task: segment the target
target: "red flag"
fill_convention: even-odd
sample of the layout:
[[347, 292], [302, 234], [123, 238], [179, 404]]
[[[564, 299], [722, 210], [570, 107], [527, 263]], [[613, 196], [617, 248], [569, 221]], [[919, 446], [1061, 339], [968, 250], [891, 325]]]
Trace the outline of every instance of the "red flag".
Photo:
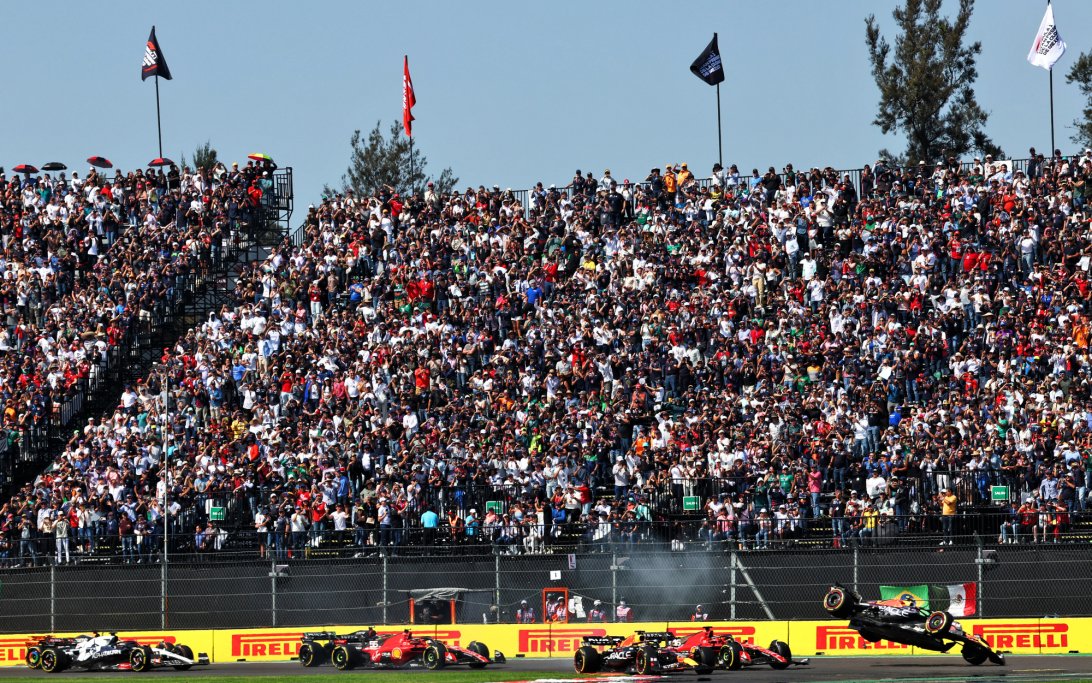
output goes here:
[[403, 120], [405, 132], [408, 137], [412, 137], [412, 123], [414, 119], [411, 111], [416, 102], [411, 78], [408, 66], [408, 56], [404, 56], [404, 63], [403, 94]]

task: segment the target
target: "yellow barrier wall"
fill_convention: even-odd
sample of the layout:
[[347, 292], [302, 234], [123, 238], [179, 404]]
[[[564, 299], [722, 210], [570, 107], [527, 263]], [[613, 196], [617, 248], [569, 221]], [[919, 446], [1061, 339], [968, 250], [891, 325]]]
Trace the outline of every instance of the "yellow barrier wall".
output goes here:
[[[579, 646], [583, 636], [628, 635], [637, 630], [668, 631], [684, 637], [709, 624], [717, 632], [728, 632], [740, 640], [766, 645], [775, 639], [788, 641], [795, 657], [902, 655], [924, 652], [904, 645], [887, 642], [869, 643], [848, 627], [845, 621], [827, 620], [822, 621], [688, 622], [650, 622], [626, 624], [595, 624], [487, 625], [463, 624], [432, 627], [388, 626], [377, 628], [381, 632], [396, 632], [409, 627], [416, 633], [463, 646], [475, 640], [485, 643], [490, 650], [499, 650], [510, 658], [521, 654], [527, 657], [552, 657], [568, 661]], [[128, 632], [118, 635], [150, 645], [163, 641], [184, 643], [197, 652], [207, 653], [214, 663], [241, 661], [285, 661], [296, 657], [303, 631], [335, 631], [341, 633], [367, 628], [366, 625], [323, 625], [304, 628], [235, 629], [191, 631], [180, 630]], [[1057, 654], [1073, 652], [1092, 653], [1092, 618], [1067, 619], [1012, 619], [960, 620], [966, 631], [983, 636], [995, 649], [1018, 654]], [[0, 635], [0, 666], [21, 665], [24, 660], [27, 642], [34, 634]], [[960, 655], [957, 647], [950, 652], [951, 657]]]

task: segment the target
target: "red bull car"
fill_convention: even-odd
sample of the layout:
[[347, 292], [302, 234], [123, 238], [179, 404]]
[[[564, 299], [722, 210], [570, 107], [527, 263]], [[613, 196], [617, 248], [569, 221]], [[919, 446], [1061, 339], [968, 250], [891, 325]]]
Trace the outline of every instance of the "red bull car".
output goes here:
[[838, 619], [849, 619], [849, 628], [857, 630], [863, 639], [870, 642], [886, 640], [932, 651], [947, 652], [958, 644], [962, 646], [961, 654], [968, 663], [976, 666], [988, 661], [1001, 665], [1005, 664], [1004, 654], [993, 650], [982, 637], [967, 633], [949, 612], [922, 610], [913, 598], [905, 596], [895, 599], [879, 601], [866, 601], [857, 593], [837, 584], [829, 588], [822, 605], [830, 615]]
[[729, 670], [737, 670], [744, 667], [759, 665], [767, 665], [776, 670], [782, 670], [794, 665], [805, 665], [809, 663], [808, 659], [794, 660], [789, 646], [785, 641], [773, 640], [768, 648], [735, 640], [730, 634], [715, 634], [712, 627], [706, 626], [702, 631], [691, 635], [684, 640], [680, 649], [689, 652], [697, 648], [711, 648], [717, 653], [717, 667]]
[[465, 648], [447, 644], [431, 638], [414, 636], [410, 630], [394, 633], [378, 633], [373, 629], [338, 635], [332, 632], [318, 632], [304, 633], [298, 657], [304, 667], [318, 666], [328, 660], [337, 670], [347, 670], [359, 667], [380, 668], [398, 668], [421, 667], [431, 670], [439, 669], [452, 665], [466, 665], [476, 670], [492, 663], [505, 663], [505, 656], [499, 651], [495, 651], [491, 659], [486, 645], [474, 640]]
[[640, 675], [651, 675], [671, 673], [693, 669], [699, 675], [712, 673], [717, 665], [717, 652], [715, 648], [697, 646], [689, 650], [683, 649], [683, 641], [670, 632], [638, 632], [631, 636], [585, 636], [582, 640], [582, 645], [574, 655], [574, 667], [577, 673], [590, 674], [602, 671], [632, 673]]

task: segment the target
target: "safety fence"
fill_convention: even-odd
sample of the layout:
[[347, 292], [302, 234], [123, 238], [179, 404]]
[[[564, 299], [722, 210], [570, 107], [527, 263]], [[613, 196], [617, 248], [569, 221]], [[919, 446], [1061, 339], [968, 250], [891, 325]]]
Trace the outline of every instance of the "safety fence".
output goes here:
[[[834, 581], [857, 589], [867, 598], [879, 598], [881, 586], [911, 587], [925, 585], [947, 597], [946, 586], [976, 585], [976, 616], [1019, 618], [1092, 615], [1092, 572], [1086, 545], [1018, 546], [849, 547], [836, 550], [789, 548], [773, 551], [709, 550], [692, 545], [676, 551], [624, 551], [530, 555], [483, 554], [406, 556], [362, 553], [357, 557], [320, 559], [306, 556], [286, 560], [226, 557], [217, 562], [188, 561], [124, 566], [85, 564], [0, 571], [0, 631], [183, 628], [235, 628], [333, 623], [512, 623], [522, 602], [540, 606], [544, 591], [561, 591], [573, 601], [574, 619], [598, 600], [610, 616], [625, 602], [636, 620], [686, 620], [699, 603], [712, 619], [751, 620], [816, 619], [825, 617], [819, 601]], [[430, 592], [442, 589], [445, 597], [438, 598]], [[458, 596], [449, 606], [448, 592]]]

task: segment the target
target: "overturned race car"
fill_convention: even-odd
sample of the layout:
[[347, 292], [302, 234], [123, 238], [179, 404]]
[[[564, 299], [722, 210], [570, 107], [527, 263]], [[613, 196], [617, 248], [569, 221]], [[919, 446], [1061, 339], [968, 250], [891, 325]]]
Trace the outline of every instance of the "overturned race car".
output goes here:
[[691, 653], [697, 648], [712, 648], [717, 654], [717, 669], [737, 670], [748, 666], [767, 665], [776, 670], [784, 670], [791, 666], [800, 666], [809, 664], [808, 658], [794, 660], [788, 643], [774, 639], [767, 648], [750, 643], [738, 641], [730, 634], [716, 634], [711, 626], [705, 626], [702, 630], [687, 637], [682, 643], [680, 649]]
[[89, 636], [61, 637], [47, 635], [34, 638], [27, 642], [26, 665], [32, 669], [40, 669], [47, 673], [57, 673], [69, 669], [89, 671], [133, 671], [142, 672], [161, 667], [171, 667], [181, 671], [188, 670], [195, 665], [209, 665], [209, 656], [204, 653], [194, 654], [187, 645], [162, 642], [154, 647], [143, 645], [134, 640], [121, 640], [116, 634], [102, 635], [95, 633]]
[[347, 670], [357, 668], [398, 668], [421, 667], [431, 670], [439, 669], [452, 665], [465, 665], [474, 669], [483, 668], [490, 664], [501, 664], [506, 661], [504, 655], [496, 650], [490, 659], [488, 648], [481, 642], [473, 641], [464, 648], [447, 644], [432, 638], [414, 636], [410, 630], [394, 633], [377, 633], [374, 628], [345, 634], [338, 634], [331, 632], [311, 632], [303, 634], [298, 659], [304, 667], [313, 667], [328, 662], [338, 670]]
[[947, 652], [958, 644], [962, 645], [962, 657], [970, 664], [979, 665], [987, 661], [1000, 665], [1006, 664], [1004, 654], [996, 651], [980, 636], [968, 634], [948, 611], [929, 611], [919, 608], [914, 600], [902, 598], [879, 601], [865, 601], [859, 594], [836, 583], [829, 589], [823, 600], [824, 609], [835, 619], [849, 619], [849, 628], [857, 630], [862, 638], [870, 643], [886, 640], [932, 651]]
[[702, 675], [711, 673], [717, 666], [718, 652], [716, 648], [696, 646], [688, 650], [683, 648], [683, 641], [670, 632], [649, 632], [638, 631], [632, 636], [585, 636], [582, 640], [582, 645], [574, 655], [574, 668], [577, 673], [588, 674], [603, 671], [633, 673], [640, 675], [656, 675], [693, 669], [696, 673]]

